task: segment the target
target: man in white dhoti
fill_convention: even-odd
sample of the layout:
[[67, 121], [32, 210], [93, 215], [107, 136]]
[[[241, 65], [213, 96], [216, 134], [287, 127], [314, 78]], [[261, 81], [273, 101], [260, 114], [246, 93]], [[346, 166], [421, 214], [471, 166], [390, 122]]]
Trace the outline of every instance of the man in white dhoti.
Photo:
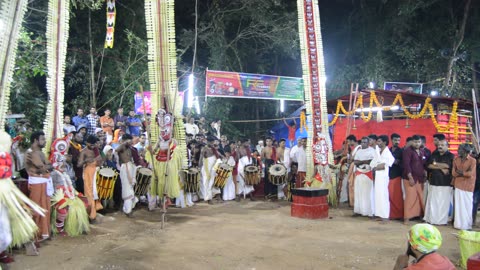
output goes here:
[[454, 156], [453, 154], [448, 151], [448, 146], [447, 141], [443, 140], [437, 142], [437, 149], [432, 154], [427, 162], [427, 166], [429, 173], [428, 182], [429, 180], [428, 190], [428, 194], [426, 202], [424, 220], [429, 223], [435, 225], [446, 225], [448, 222], [450, 205], [452, 201], [451, 172]]
[[201, 170], [200, 198], [209, 203], [209, 204], [213, 204], [212, 198], [221, 191], [213, 187], [216, 173], [214, 167], [216, 161], [221, 157], [217, 150], [213, 147], [214, 137], [209, 136], [207, 139], [207, 146], [202, 148], [201, 158], [199, 166]]
[[242, 195], [242, 193], [244, 197], [249, 196], [252, 201], [255, 199], [253, 199], [253, 195], [254, 187], [251, 185], [246, 185], [245, 180], [245, 175], [244, 170], [246, 166], [251, 165], [252, 165], [252, 161], [251, 156], [247, 155], [247, 151], [245, 147], [244, 146], [239, 149], [239, 152], [241, 157], [238, 162], [238, 177], [237, 175], [238, 186], [237, 195]]
[[[233, 177], [231, 171], [228, 176], [228, 178], [225, 185], [223, 189], [222, 197], [223, 201], [234, 200], [236, 196], [235, 187], [233, 180]], [[231, 148], [227, 145], [224, 149], [225, 156], [223, 160], [223, 162], [229, 166], [231, 168], [233, 168], [236, 164], [235, 160], [231, 154]]]
[[346, 139], [348, 146], [351, 150], [347, 157], [347, 161], [345, 165], [347, 170], [344, 175], [344, 178], [342, 182], [342, 188], [340, 198], [340, 202], [348, 202], [352, 208], [354, 204], [354, 167], [355, 167], [352, 163], [354, 159], [356, 152], [362, 147], [358, 143], [357, 138], [353, 135], [349, 135]]
[[389, 169], [394, 163], [395, 159], [388, 148], [389, 139], [387, 135], [379, 135], [377, 141], [377, 145], [379, 148], [379, 152], [372, 161], [370, 165], [373, 169], [375, 173], [374, 190], [374, 214], [385, 222], [389, 219], [390, 213], [390, 209], [389, 192], [388, 188], [390, 179], [389, 176]]
[[455, 201], [454, 206], [454, 228], [461, 230], [468, 230], [472, 228], [472, 218], [473, 194], [476, 177], [476, 160], [468, 155], [471, 151], [471, 146], [467, 144], [461, 144], [458, 149], [458, 156], [454, 158], [452, 171], [453, 183], [455, 188], [454, 197]]
[[[290, 172], [290, 149], [286, 147], [286, 140], [282, 138], [279, 143], [279, 147], [277, 147], [277, 156], [278, 160], [277, 161], [282, 164], [287, 168], [287, 172]], [[286, 199], [285, 193], [286, 189], [286, 184], [284, 184], [278, 186], [278, 194], [277, 192], [278, 199]]]
[[371, 161], [375, 158], [376, 153], [375, 149], [369, 146], [369, 140], [367, 137], [363, 137], [361, 143], [361, 149], [357, 150], [354, 160], [355, 169], [354, 202], [354, 215], [373, 216], [374, 212], [374, 203], [373, 176], [370, 165]]
[[136, 182], [136, 166], [134, 165], [131, 151], [130, 147], [132, 144], [132, 136], [128, 134], [124, 134], [122, 137], [122, 144], [115, 150], [118, 154], [119, 160], [121, 164], [120, 171], [120, 177], [122, 185], [122, 197], [124, 202], [123, 207], [123, 212], [129, 217], [131, 217], [132, 211], [138, 201], [138, 199], [135, 195], [133, 186]]

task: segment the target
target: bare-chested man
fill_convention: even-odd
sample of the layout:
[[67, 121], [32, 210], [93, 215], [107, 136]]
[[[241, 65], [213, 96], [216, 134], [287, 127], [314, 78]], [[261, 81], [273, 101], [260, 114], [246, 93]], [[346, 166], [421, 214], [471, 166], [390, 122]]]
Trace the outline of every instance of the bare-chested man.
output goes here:
[[133, 162], [131, 149], [132, 143], [132, 136], [128, 134], [124, 134], [122, 137], [122, 143], [116, 150], [119, 157], [119, 161], [121, 165], [120, 172], [120, 176], [122, 184], [122, 197], [124, 201], [123, 208], [123, 212], [129, 217], [131, 217], [131, 213], [136, 204], [138, 200], [134, 193], [134, 185], [136, 182], [136, 168]]
[[219, 189], [213, 187], [215, 175], [215, 170], [213, 169], [216, 161], [220, 156], [220, 155], [213, 145], [215, 140], [215, 138], [210, 135], [207, 139], [207, 146], [203, 147], [201, 154], [201, 158], [199, 166], [201, 167], [201, 176], [200, 197], [202, 198], [210, 204], [213, 204], [212, 199], [216, 194], [220, 193]]
[[86, 141], [86, 146], [81, 152], [78, 161], [77, 167], [83, 168], [84, 194], [87, 198], [89, 207], [89, 218], [91, 223], [96, 223], [97, 210], [104, 209], [100, 201], [96, 192], [96, 167], [101, 165], [103, 160], [102, 160], [101, 156], [96, 156], [95, 151], [97, 147], [97, 139], [94, 135], [89, 135]]
[[[30, 199], [47, 211], [43, 217], [34, 212], [33, 213], [33, 220], [39, 228], [38, 235], [36, 241], [42, 241], [49, 238], [50, 224], [50, 197], [53, 195], [54, 191], [52, 180], [49, 173], [54, 169], [49, 162], [42, 151], [46, 144], [45, 134], [41, 131], [37, 131], [32, 134], [30, 139], [32, 143], [25, 156], [25, 167], [29, 176], [28, 181], [30, 194], [29, 195]], [[27, 250], [27, 255], [39, 255], [34, 245], [28, 245]]]
[[[277, 159], [278, 163], [280, 163], [284, 165], [288, 173], [290, 170], [290, 149], [286, 147], [286, 141], [283, 137], [279, 142], [279, 147], [277, 147]], [[287, 191], [287, 187], [285, 183], [284, 185], [282, 185], [278, 186], [278, 197], [279, 199], [284, 198], [286, 198], [285, 193], [286, 195], [285, 191]]]
[[270, 167], [276, 163], [277, 159], [277, 155], [275, 147], [272, 146], [272, 142], [273, 142], [271, 137], [267, 137], [266, 140], [266, 146], [262, 149], [261, 156], [262, 159], [265, 165], [264, 181], [265, 187], [264, 191], [265, 197], [267, 200], [271, 200], [276, 198], [277, 196], [278, 189], [276, 185], [272, 184], [269, 180], [269, 171]]

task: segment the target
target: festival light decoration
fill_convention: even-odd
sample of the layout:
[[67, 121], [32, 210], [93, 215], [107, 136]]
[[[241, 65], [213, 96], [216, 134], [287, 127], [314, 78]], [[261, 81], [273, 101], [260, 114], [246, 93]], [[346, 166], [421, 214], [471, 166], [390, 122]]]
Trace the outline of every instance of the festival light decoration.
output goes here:
[[44, 150], [49, 151], [52, 141], [59, 137], [63, 137], [63, 126], [64, 96], [64, 79], [68, 37], [69, 31], [70, 1], [50, 0], [48, 7], [46, 39], [47, 43], [47, 83], [46, 83], [49, 99], [46, 111], [46, 118], [44, 124], [44, 131], [47, 142]]
[[[446, 125], [440, 125], [436, 119], [436, 117], [433, 106], [431, 103], [431, 98], [427, 97], [422, 107], [422, 110], [416, 114], [411, 114], [404, 102], [401, 94], [399, 92], [390, 106], [382, 106], [373, 90], [370, 94], [369, 107], [364, 109], [363, 102], [363, 95], [359, 95], [353, 109], [351, 111], [347, 111], [343, 105], [342, 101], [338, 100], [334, 117], [328, 125], [333, 126], [338, 120], [340, 113], [349, 116], [356, 112], [360, 112], [360, 117], [365, 123], [371, 120], [373, 111], [377, 111], [377, 112], [402, 109], [408, 119], [419, 119], [425, 117], [427, 110], [433, 123], [438, 132], [445, 133], [453, 128], [454, 139], [457, 139], [459, 134], [458, 127], [458, 103], [456, 100], [453, 104], [449, 121]], [[368, 112], [367, 116], [365, 116], [364, 112]]]
[[198, 97], [195, 97], [195, 106], [197, 114], [200, 115], [201, 113], [200, 105]]
[[1, 129], [4, 129], [6, 117], [10, 101], [10, 88], [17, 50], [19, 34], [28, 2], [27, 0], [11, 0], [9, 1], [3, 1], [3, 5], [0, 6], [0, 36], [2, 37], [0, 40], [0, 123]]
[[187, 99], [187, 108], [191, 109], [193, 107], [194, 99], [194, 75], [192, 74], [190, 74], [188, 78], [188, 82]]

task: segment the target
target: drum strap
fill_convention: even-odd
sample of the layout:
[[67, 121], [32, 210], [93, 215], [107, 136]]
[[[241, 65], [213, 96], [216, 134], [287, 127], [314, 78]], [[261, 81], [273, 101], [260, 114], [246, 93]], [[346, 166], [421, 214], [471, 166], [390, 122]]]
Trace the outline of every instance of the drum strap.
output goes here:
[[270, 147], [272, 148], [272, 152], [271, 159], [275, 161], [275, 162], [277, 161], [277, 157], [276, 148], [274, 147]]

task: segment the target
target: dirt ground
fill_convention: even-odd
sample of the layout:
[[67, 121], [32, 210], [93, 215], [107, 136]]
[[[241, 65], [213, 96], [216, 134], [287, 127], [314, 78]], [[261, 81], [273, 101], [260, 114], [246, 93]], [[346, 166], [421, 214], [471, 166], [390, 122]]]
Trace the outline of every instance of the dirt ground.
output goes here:
[[[351, 210], [345, 208], [339, 209], [330, 209], [330, 218], [322, 220], [309, 220], [290, 217], [290, 205], [286, 202], [243, 201], [240, 203], [228, 202], [211, 206], [201, 203], [191, 208], [183, 209], [170, 208], [167, 215], [168, 219], [165, 230], [160, 229], [161, 211], [148, 212], [144, 207], [134, 212], [134, 218], [128, 218], [119, 212], [106, 215], [100, 224], [94, 225], [90, 234], [76, 238], [58, 237], [41, 246], [39, 257], [28, 257], [18, 251], [15, 257], [16, 262], [10, 265], [8, 269], [194, 269], [236, 269], [240, 270], [285, 269], [392, 269], [397, 255], [405, 251], [408, 227], [395, 221], [384, 224], [362, 217], [351, 217]], [[456, 263], [459, 258], [458, 242], [453, 234], [457, 231], [450, 227], [440, 227], [444, 240], [440, 253], [447, 256]]]

